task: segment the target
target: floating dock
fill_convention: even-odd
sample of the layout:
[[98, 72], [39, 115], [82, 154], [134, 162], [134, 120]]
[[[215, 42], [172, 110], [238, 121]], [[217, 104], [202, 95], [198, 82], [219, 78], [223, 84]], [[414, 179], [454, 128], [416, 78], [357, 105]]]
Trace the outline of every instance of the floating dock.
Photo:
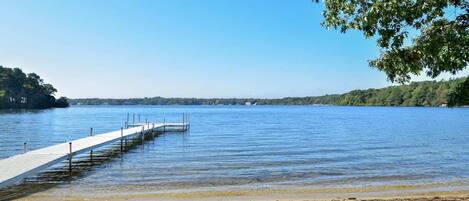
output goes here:
[[126, 127], [116, 131], [95, 135], [93, 135], [91, 130], [91, 136], [39, 149], [20, 154], [1, 160], [0, 161], [0, 188], [13, 184], [20, 181], [24, 178], [32, 175], [46, 168], [65, 160], [69, 160], [69, 167], [71, 172], [71, 164], [73, 156], [119, 141], [120, 141], [122, 150], [124, 140], [128, 138], [132, 138], [140, 136], [143, 138], [147, 134], [155, 132], [178, 131], [187, 131], [190, 125], [184, 120], [183, 123], [143, 123], [132, 125], [126, 123]]

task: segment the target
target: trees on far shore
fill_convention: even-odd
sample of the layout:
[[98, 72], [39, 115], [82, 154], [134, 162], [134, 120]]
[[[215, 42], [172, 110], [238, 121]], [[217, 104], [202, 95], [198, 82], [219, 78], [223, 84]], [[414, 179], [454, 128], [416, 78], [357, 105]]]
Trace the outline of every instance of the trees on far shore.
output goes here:
[[469, 106], [469, 76], [466, 80], [458, 84], [455, 89], [449, 96], [448, 105], [453, 106]]
[[314, 104], [337, 105], [370, 106], [443, 106], [441, 105], [456, 106], [469, 105], [468, 99], [469, 97], [469, 77], [465, 78], [461, 78], [444, 81], [431, 81], [413, 82], [407, 85], [393, 86], [379, 89], [354, 90], [347, 93], [309, 97], [289, 97], [277, 99], [232, 98], [205, 98], [201, 99], [195, 98], [174, 98], [152, 97], [124, 99], [100, 99], [96, 98], [88, 99], [72, 99], [71, 104], [94, 105], [184, 105], [243, 105], [247, 104], [268, 105], [310, 105]]

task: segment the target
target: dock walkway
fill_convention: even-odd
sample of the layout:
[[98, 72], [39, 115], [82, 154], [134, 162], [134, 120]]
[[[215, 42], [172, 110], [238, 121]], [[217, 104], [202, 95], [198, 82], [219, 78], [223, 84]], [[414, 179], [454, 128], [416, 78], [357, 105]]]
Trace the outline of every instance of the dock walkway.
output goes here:
[[0, 188], [7, 186], [19, 181], [24, 178], [53, 165], [67, 159], [71, 162], [72, 156], [101, 147], [120, 140], [122, 149], [122, 140], [140, 135], [144, 135], [156, 131], [165, 131], [176, 130], [174, 129], [185, 131], [189, 125], [188, 123], [143, 123], [134, 125], [115, 131], [87, 137], [35, 150], [20, 154], [1, 160], [0, 161]]

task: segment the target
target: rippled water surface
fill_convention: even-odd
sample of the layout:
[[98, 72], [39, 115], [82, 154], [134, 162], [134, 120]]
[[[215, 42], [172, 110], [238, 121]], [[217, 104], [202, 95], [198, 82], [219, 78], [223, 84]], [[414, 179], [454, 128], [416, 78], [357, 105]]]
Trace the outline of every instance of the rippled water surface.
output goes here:
[[87, 153], [75, 158], [73, 177], [67, 177], [68, 173], [64, 167], [66, 163], [59, 164], [36, 176], [26, 179], [24, 184], [8, 191], [17, 192], [32, 188], [59, 188], [64, 186], [78, 190], [82, 188], [118, 186], [150, 186], [155, 190], [193, 190], [210, 187], [236, 188], [243, 187], [308, 186], [314, 187], [360, 185], [392, 185], [464, 180], [469, 178], [469, 109], [368, 107], [290, 106], [76, 106], [71, 108], [36, 111], [3, 111], [0, 115], [0, 159], [21, 153], [23, 149], [23, 142], [27, 142], [28, 149], [35, 149], [87, 136], [92, 126], [95, 133], [117, 130], [124, 124], [127, 112], [141, 114], [141, 121], [147, 118], [151, 121], [181, 121], [181, 112], [191, 112], [191, 130], [186, 133], [167, 133], [148, 139], [143, 143], [138, 141], [131, 142], [122, 155], [115, 144], [96, 151], [92, 161]]

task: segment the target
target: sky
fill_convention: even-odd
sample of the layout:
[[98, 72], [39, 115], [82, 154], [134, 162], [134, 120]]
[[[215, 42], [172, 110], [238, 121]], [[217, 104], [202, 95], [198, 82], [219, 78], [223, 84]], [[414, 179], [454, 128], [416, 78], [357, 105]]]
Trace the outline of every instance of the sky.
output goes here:
[[[323, 6], [308, 0], [287, 1], [283, 0], [172, 0], [126, 1], [122, 0], [82, 1], [20, 0], [16, 1], [0, 0], [0, 65], [20, 68], [27, 73], [35, 72], [58, 89], [57, 96], [66, 96], [70, 98], [118, 98], [162, 96], [167, 97], [275, 98], [297, 96], [313, 96], [346, 92], [355, 89], [379, 88], [391, 85], [384, 73], [369, 67], [367, 61], [378, 56], [379, 52], [374, 39], [365, 39], [360, 32], [353, 31], [342, 34], [335, 30], [327, 30], [321, 26]], [[415, 80], [427, 79], [421, 76]]]

